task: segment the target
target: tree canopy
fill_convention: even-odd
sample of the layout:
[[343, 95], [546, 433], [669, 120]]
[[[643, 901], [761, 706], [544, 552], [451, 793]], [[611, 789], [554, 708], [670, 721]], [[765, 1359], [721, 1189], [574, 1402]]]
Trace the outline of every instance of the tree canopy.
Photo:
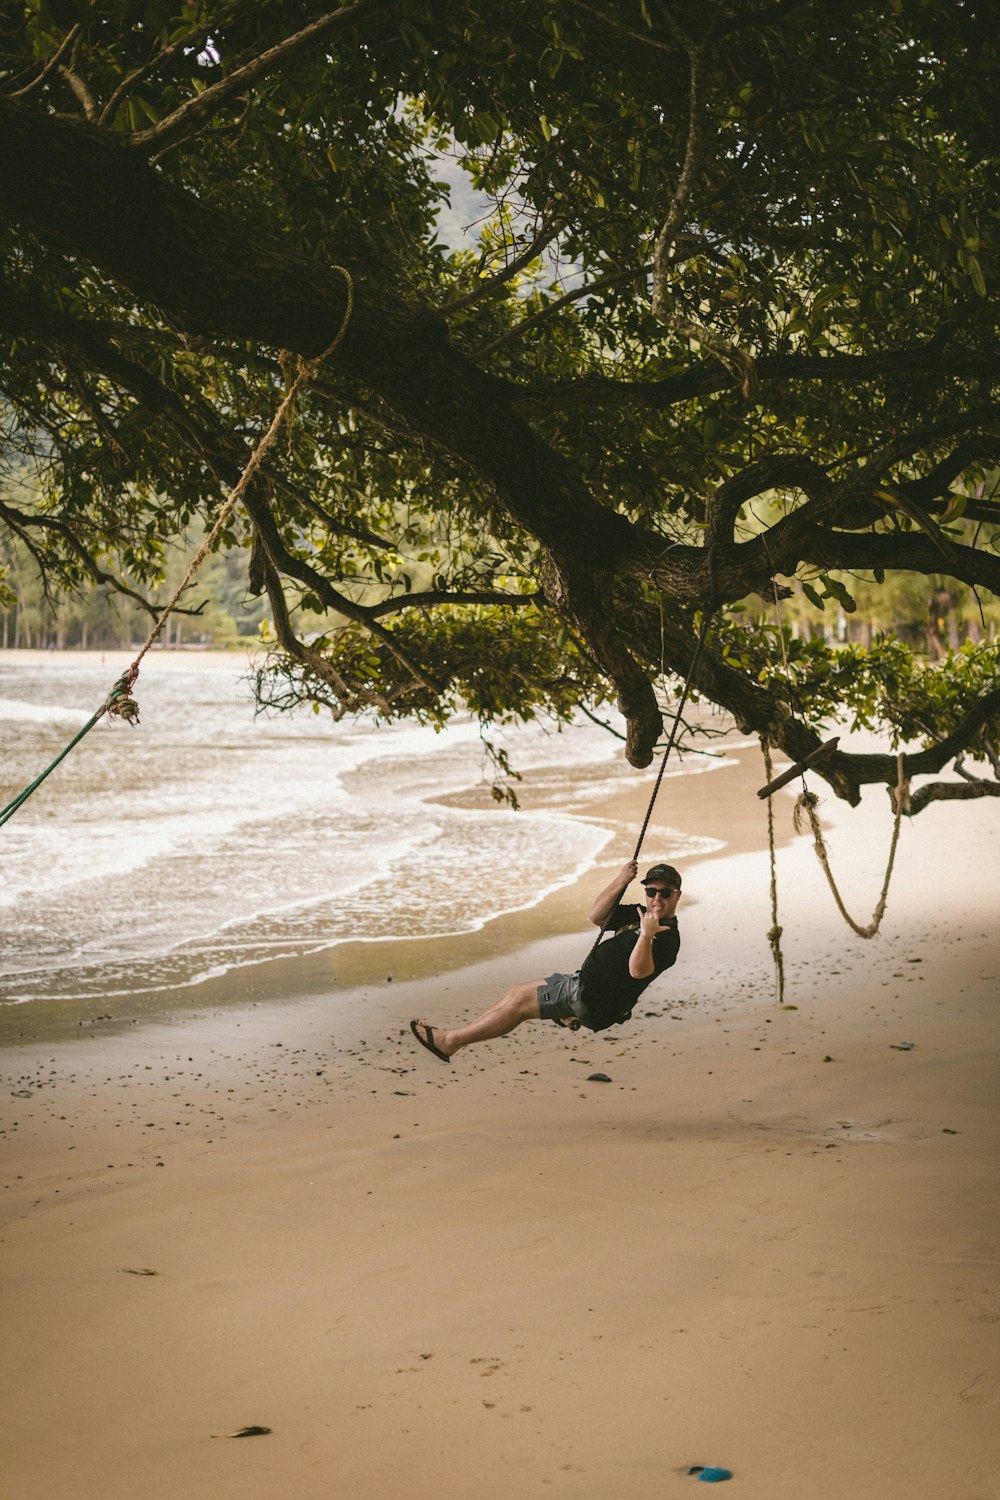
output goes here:
[[662, 730], [660, 681], [687, 676], [706, 616], [712, 625], [692, 673], [695, 692], [797, 759], [815, 749], [832, 714], [883, 732], [884, 754], [836, 753], [819, 772], [852, 803], [865, 783], [897, 784], [896, 743], [917, 740], [908, 773], [964, 772], [921, 788], [920, 797], [1000, 795], [1000, 653], [989, 632], [929, 667], [889, 636], [840, 652], [820, 640], [780, 638], [780, 618], [756, 619], [797, 581], [815, 603], [851, 610], [851, 576], [880, 585], [902, 571], [1000, 596], [998, 257], [998, 41], [988, 5], [812, 0], [353, 0], [329, 12], [311, 0], [3, 0], [0, 4], [0, 387], [3, 401], [1, 523], [29, 549], [51, 588], [153, 588], [170, 539], [211, 520], [303, 359], [325, 358], [222, 541], [246, 552], [248, 590], [267, 595], [275, 638], [261, 697], [441, 722], [460, 704], [488, 722], [618, 702], [632, 765], [648, 764]]

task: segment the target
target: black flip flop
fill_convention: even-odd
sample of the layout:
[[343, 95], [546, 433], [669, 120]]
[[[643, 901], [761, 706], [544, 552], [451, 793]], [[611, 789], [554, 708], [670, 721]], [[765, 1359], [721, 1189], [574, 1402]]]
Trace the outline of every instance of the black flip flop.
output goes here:
[[[450, 1064], [451, 1058], [436, 1046], [433, 1039], [434, 1035], [433, 1029], [429, 1024], [416, 1020], [411, 1020], [410, 1025], [411, 1032], [420, 1044], [443, 1062]], [[418, 1025], [423, 1026], [427, 1034], [426, 1038], [420, 1035], [417, 1029]]]

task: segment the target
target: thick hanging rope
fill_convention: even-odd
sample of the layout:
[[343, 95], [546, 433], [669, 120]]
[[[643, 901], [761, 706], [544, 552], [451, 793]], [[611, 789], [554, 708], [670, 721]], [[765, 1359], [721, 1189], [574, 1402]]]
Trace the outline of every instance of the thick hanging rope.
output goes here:
[[[784, 995], [784, 965], [780, 942], [782, 930], [778, 920], [776, 862], [771, 794], [798, 775], [802, 775], [802, 789], [793, 813], [793, 823], [797, 833], [801, 833], [806, 819], [812, 830], [815, 850], [839, 911], [853, 931], [863, 939], [869, 939], [877, 934], [885, 913], [903, 812], [908, 808], [908, 780], [905, 776], [903, 753], [897, 756], [897, 785], [894, 795], [895, 817], [886, 870], [879, 899], [870, 922], [862, 927], [847, 911], [833, 875], [817, 814], [818, 797], [807, 789], [804, 774], [807, 767], [829, 757], [837, 748], [838, 738], [831, 739], [778, 777], [774, 778], [767, 738], [762, 736], [761, 743], [764, 755], [767, 782], [758, 792], [758, 796], [767, 800], [771, 885], [771, 928], [767, 936], [774, 957], [777, 995], [780, 1003]], [[790, 711], [793, 697], [791, 673], [785, 644], [781, 605], [776, 583], [773, 579], [775, 614]]]
[[863, 939], [873, 938], [878, 931], [885, 913], [903, 813], [907, 809], [909, 781], [905, 774], [903, 753], [897, 755], [897, 785], [893, 794], [895, 806], [895, 818], [886, 870], [880, 895], [870, 922], [863, 926], [856, 922], [846, 909], [831, 869], [827, 849], [817, 815], [818, 797], [805, 789], [798, 798], [793, 816], [796, 832], [802, 832], [805, 819], [812, 830], [815, 850], [841, 915], [856, 934]]
[[[774, 777], [768, 737], [764, 734], [760, 741], [765, 763], [766, 785], [758, 791], [758, 797], [766, 798], [770, 872], [770, 890], [771, 924], [767, 937], [774, 963], [776, 1001], [779, 1005], [784, 1003], [785, 983], [784, 961], [781, 940], [783, 930], [779, 920], [776, 853], [772, 793], [798, 773], [804, 772], [804, 764], [794, 766], [782, 777]], [[790, 668], [785, 644], [781, 604], [776, 577], [772, 574], [772, 584], [775, 620], [782, 656], [787, 696], [787, 710], [790, 715], [793, 710], [793, 692]], [[832, 745], [836, 749], [835, 740], [822, 747], [822, 752], [812, 752], [815, 760]]]
[[714, 614], [714, 610], [706, 610], [693, 657], [683, 688], [666, 746], [662, 757], [655, 782], [631, 860], [637, 862], [648, 827], [669, 757], [674, 746], [690, 690], [695, 670], [703, 648]]
[[168, 600], [134, 661], [118, 680], [101, 706], [50, 765], [27, 787], [0, 811], [0, 826], [7, 822], [37, 788], [106, 713], [109, 719], [121, 718], [133, 725], [139, 723], [139, 706], [131, 695], [139, 673], [140, 663], [159, 637], [167, 620], [217, 541], [291, 414], [299, 392], [342, 341], [353, 313], [354, 293], [353, 278], [343, 266], [333, 266], [346, 280], [347, 290], [345, 310], [337, 334], [323, 353], [313, 360], [298, 359], [296, 374], [266, 431], [258, 441], [241, 474], [222, 507], [211, 529], [196, 552], [183, 578]]
[[[705, 611], [696, 646], [674, 717], [672, 725], [632, 856], [632, 861], [637, 862], [650, 821], [669, 757], [676, 740], [697, 665], [715, 612], [714, 607]], [[607, 917], [602, 924], [590, 950], [592, 954], [600, 942], [607, 928]]]
[[[781, 940], [783, 929], [779, 922], [776, 852], [772, 796], [767, 795], [767, 819], [770, 867], [770, 888], [771, 926], [767, 936], [774, 960], [776, 1003], [783, 1004], [784, 1000], [785, 973]], [[768, 786], [773, 783], [773, 770], [768, 739], [763, 735], [761, 742]]]

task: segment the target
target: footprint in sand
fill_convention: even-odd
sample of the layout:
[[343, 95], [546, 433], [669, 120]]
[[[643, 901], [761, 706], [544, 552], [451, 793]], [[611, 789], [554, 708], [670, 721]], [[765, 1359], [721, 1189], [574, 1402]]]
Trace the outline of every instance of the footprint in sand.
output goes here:
[[986, 1374], [980, 1373], [964, 1388], [959, 1393], [959, 1400], [967, 1404], [978, 1405], [990, 1404], [996, 1401], [997, 1397], [993, 1387], [993, 1383]]

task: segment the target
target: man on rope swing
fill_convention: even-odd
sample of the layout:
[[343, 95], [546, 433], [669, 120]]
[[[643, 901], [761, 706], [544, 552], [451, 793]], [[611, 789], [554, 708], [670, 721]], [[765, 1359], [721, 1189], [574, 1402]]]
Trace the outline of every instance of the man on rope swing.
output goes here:
[[495, 1004], [467, 1026], [449, 1029], [436, 1028], [424, 1021], [412, 1020], [409, 1027], [418, 1042], [445, 1063], [462, 1047], [504, 1036], [527, 1020], [546, 1019], [575, 1030], [582, 1026], [596, 1032], [627, 1020], [645, 987], [676, 961], [680, 941], [675, 914], [681, 891], [681, 877], [673, 866], [655, 863], [644, 877], [646, 905], [622, 904], [621, 897], [638, 872], [637, 862], [630, 860], [596, 899], [587, 918], [603, 930], [580, 970], [572, 974], [555, 973], [545, 979], [516, 984]]

